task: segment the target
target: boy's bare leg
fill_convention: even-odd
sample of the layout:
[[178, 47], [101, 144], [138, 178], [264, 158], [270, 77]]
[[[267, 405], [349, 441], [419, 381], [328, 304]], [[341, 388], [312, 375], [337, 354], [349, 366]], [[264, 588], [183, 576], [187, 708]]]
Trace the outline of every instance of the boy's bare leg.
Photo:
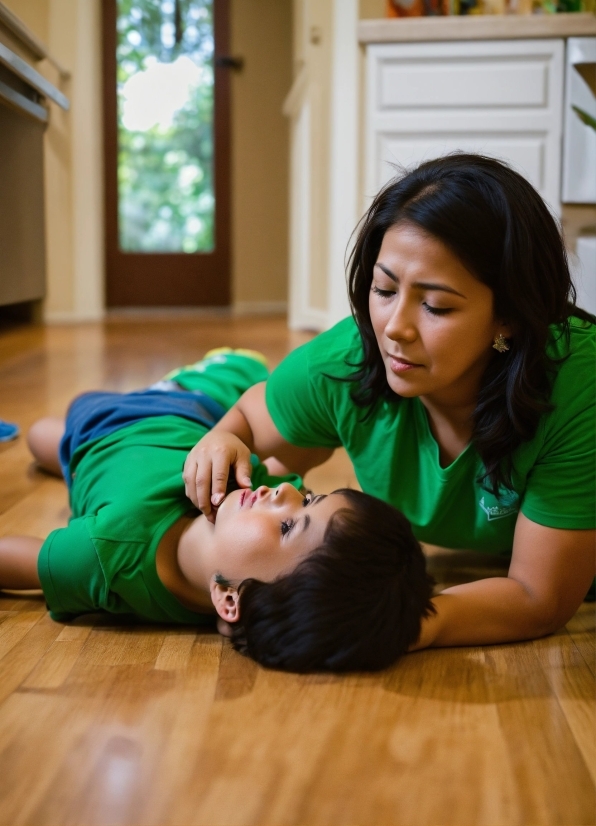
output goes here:
[[62, 472], [59, 460], [59, 447], [65, 428], [64, 419], [57, 417], [46, 417], [36, 421], [29, 430], [27, 436], [27, 443], [32, 454], [39, 466], [52, 474], [62, 477]]
[[41, 585], [37, 570], [37, 563], [40, 550], [44, 540], [35, 537], [19, 536], [8, 536], [0, 538], [0, 588], [20, 590], [39, 589]]

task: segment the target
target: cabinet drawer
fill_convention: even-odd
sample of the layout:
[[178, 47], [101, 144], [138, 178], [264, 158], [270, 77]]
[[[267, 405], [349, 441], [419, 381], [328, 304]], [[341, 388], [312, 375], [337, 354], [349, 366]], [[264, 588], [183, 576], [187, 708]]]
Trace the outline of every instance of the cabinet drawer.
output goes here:
[[403, 107], [411, 108], [434, 107], [446, 108], [495, 107], [545, 107], [548, 102], [548, 62], [542, 54], [523, 59], [508, 57], [493, 58], [467, 57], [437, 57], [430, 63], [424, 59], [386, 59], [379, 65], [379, 87], [377, 108], [382, 111]]
[[548, 108], [552, 94], [553, 57], [556, 50], [562, 48], [562, 41], [542, 40], [538, 41], [503, 41], [381, 45], [369, 47], [369, 101], [374, 112], [387, 113], [393, 110], [431, 108], [445, 109], [454, 108]]

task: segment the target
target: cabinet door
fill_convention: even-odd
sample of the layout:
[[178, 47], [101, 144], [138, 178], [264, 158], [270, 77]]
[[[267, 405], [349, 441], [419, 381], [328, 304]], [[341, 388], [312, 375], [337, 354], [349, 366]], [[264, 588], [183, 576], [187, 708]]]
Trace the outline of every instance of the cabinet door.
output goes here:
[[44, 123], [0, 104], [0, 306], [34, 300], [43, 297], [45, 290], [44, 170], [43, 159]]
[[566, 203], [596, 204], [596, 132], [587, 124], [582, 121], [573, 107], [574, 106], [596, 119], [596, 88], [592, 88], [596, 77], [596, 37], [587, 38], [569, 38], [567, 44], [565, 110], [564, 121], [563, 177], [562, 200]]
[[397, 172], [423, 161], [454, 151], [473, 151], [505, 160], [528, 178], [557, 214], [560, 210], [560, 181], [564, 42], [556, 40], [501, 41], [374, 45], [367, 50], [367, 91], [365, 195], [369, 198]]

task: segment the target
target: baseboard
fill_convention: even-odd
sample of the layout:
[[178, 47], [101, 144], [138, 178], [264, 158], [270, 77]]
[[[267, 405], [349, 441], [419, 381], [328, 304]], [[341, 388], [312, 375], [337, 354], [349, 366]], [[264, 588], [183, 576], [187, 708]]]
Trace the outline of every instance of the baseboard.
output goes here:
[[232, 310], [233, 316], [268, 315], [282, 315], [287, 313], [287, 301], [250, 301], [233, 303]]
[[104, 321], [105, 315], [105, 311], [101, 311], [92, 313], [77, 313], [73, 311], [43, 311], [43, 319], [44, 323], [50, 325], [87, 323]]
[[111, 308], [106, 311], [106, 320], [122, 320], [135, 321], [179, 319], [212, 318], [231, 317], [231, 307], [225, 306], [203, 307], [176, 306], [168, 307], [131, 307]]
[[210, 317], [234, 317], [287, 315], [288, 306], [286, 301], [248, 301], [246, 302], [237, 302], [231, 306], [213, 307], [134, 307], [112, 308], [96, 314], [79, 314], [72, 311], [68, 312], [60, 312], [48, 311], [44, 312], [44, 322], [48, 324], [70, 324], [108, 320], [126, 319], [130, 321], [148, 319]]
[[327, 311], [311, 308], [309, 309], [292, 315], [289, 320], [289, 328], [293, 330], [312, 330], [318, 332], [326, 330], [329, 326]]

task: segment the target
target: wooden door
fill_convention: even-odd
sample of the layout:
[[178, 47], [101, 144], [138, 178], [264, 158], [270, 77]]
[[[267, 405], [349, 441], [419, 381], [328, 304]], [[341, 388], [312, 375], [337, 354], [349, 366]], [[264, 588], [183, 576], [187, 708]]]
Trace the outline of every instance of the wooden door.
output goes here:
[[228, 306], [230, 299], [230, 175], [229, 62], [221, 59], [228, 53], [229, 21], [229, 0], [103, 0], [106, 290], [108, 307], [143, 306]]

